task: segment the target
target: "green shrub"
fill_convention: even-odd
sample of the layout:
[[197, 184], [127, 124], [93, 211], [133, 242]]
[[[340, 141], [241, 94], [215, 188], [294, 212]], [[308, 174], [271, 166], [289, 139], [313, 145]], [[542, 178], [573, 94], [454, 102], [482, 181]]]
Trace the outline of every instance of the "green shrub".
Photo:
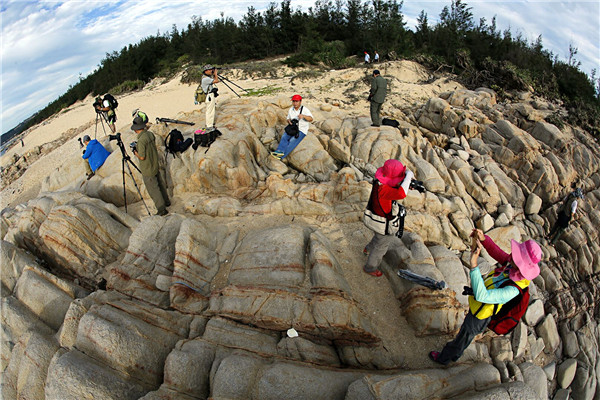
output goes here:
[[122, 94], [128, 92], [144, 89], [145, 83], [141, 80], [133, 80], [135, 81], [128, 80], [112, 88], [109, 92], [114, 95]]
[[281, 87], [278, 87], [274, 85], [270, 85], [265, 87], [260, 88], [250, 89], [246, 92], [244, 92], [243, 96], [265, 96], [274, 94], [279, 92], [283, 90]]

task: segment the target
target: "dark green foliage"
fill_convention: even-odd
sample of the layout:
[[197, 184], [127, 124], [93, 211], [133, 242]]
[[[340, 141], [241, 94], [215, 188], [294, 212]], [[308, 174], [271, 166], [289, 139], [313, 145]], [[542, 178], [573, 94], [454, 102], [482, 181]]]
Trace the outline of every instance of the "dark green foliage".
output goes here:
[[[90, 94], [103, 94], [110, 91], [116, 94], [139, 89], [153, 77], [171, 78], [184, 67], [183, 83], [199, 83], [202, 75], [199, 66], [208, 63], [221, 65], [268, 58], [287, 54], [286, 64], [293, 67], [317, 63], [327, 68], [346, 68], [362, 60], [364, 51], [378, 51], [382, 59], [393, 53], [418, 61], [435, 71], [445, 70], [455, 73], [469, 87], [487, 86], [495, 89], [501, 99], [510, 91], [534, 89], [536, 93], [552, 100], [562, 100], [569, 110], [568, 123], [579, 125], [592, 132], [597, 132], [600, 119], [600, 81], [593, 72], [591, 79], [579, 69], [581, 64], [576, 60], [577, 48], [570, 45], [568, 61], [564, 62], [543, 48], [541, 35], [534, 43], [528, 43], [519, 35], [515, 38], [509, 30], [499, 32], [494, 17], [489, 25], [483, 17], [476, 23], [470, 7], [462, 0], [452, 0], [441, 10], [439, 23], [430, 26], [426, 12], [420, 12], [416, 32], [407, 31], [402, 9], [403, 0], [318, 0], [307, 10], [293, 9], [291, 0], [284, 0], [279, 3], [271, 3], [263, 13], [251, 7], [238, 23], [223, 15], [210, 22], [194, 16], [187, 28], [180, 31], [175, 25], [169, 33], [149, 37], [105, 56], [96, 71], [70, 87], [68, 91], [35, 115], [24, 128], [35, 124]], [[275, 76], [275, 65], [267, 61], [254, 64], [242, 64], [250, 76]]]

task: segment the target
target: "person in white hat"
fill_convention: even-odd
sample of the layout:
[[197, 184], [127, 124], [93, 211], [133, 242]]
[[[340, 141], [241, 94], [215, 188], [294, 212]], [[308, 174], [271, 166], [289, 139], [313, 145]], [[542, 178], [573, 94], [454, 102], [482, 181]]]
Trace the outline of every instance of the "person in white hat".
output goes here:
[[214, 66], [208, 64], [203, 67], [203, 75], [201, 83], [201, 88], [206, 94], [206, 98], [205, 102], [206, 106], [205, 115], [206, 131], [210, 132], [215, 129], [214, 125], [216, 106], [216, 98], [218, 95], [218, 88], [215, 86], [219, 81], [217, 70]]

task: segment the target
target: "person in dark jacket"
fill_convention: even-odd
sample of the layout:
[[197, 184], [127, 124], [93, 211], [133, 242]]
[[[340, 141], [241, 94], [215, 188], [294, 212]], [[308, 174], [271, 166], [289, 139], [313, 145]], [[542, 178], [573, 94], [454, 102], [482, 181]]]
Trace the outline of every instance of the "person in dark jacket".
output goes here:
[[96, 139], [92, 140], [88, 134], [83, 137], [83, 143], [85, 144], [86, 148], [83, 154], [82, 158], [88, 162], [85, 162], [87, 180], [91, 179], [95, 174], [95, 173], [104, 163], [107, 158], [110, 154], [104, 147], [103, 145], [99, 143]]
[[369, 95], [368, 99], [370, 102], [370, 113], [372, 122], [371, 126], [375, 126], [377, 127], [381, 125], [381, 121], [380, 116], [381, 108], [386, 96], [387, 92], [387, 81], [380, 74], [380, 70], [373, 70], [373, 78]]
[[[411, 181], [414, 176], [413, 172], [409, 170], [398, 160], [391, 159], [386, 161], [383, 166], [376, 171], [375, 178], [378, 182], [374, 184], [373, 188], [371, 205], [375, 214], [382, 217], [387, 217], [392, 211], [392, 201], [405, 198], [409, 189]], [[396, 236], [374, 232], [373, 238], [363, 251], [363, 253], [369, 256], [363, 268], [364, 272], [373, 276], [378, 277], [382, 276], [382, 272], [378, 268], [391, 243]]]
[[574, 218], [578, 207], [578, 199], [583, 199], [584, 197], [583, 192], [581, 188], [577, 188], [564, 198], [562, 203], [557, 212], [557, 219], [554, 225], [548, 235], [547, 238], [553, 246], [555, 244]]

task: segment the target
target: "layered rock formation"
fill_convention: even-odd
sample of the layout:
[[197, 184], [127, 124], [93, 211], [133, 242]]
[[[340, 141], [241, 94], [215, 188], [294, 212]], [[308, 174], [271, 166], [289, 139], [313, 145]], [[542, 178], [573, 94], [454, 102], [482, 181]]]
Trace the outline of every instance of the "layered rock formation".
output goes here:
[[[400, 128], [370, 126], [370, 120], [306, 99], [316, 119], [310, 134], [283, 163], [268, 154], [276, 147], [289, 105], [287, 97], [268, 100], [242, 99], [219, 104], [217, 123], [223, 134], [209, 149], [191, 150], [166, 161], [168, 181], [179, 212], [163, 217], [133, 217], [124, 212], [120, 151], [116, 148], [94, 178], [86, 182], [75, 154], [46, 179], [39, 198], [2, 212], [2, 390], [4, 398], [53, 399], [353, 399], [500, 398], [504, 399], [597, 398], [600, 361], [597, 306], [600, 253], [600, 149], [590, 134], [569, 126], [561, 130], [543, 120], [555, 107], [540, 100], [498, 104], [494, 91], [458, 89], [403, 110], [388, 104], [384, 111], [400, 120]], [[537, 239], [543, 250], [542, 274], [532, 283], [532, 304], [518, 328], [506, 337], [488, 333], [471, 345], [457, 364], [440, 370], [426, 359], [428, 351], [440, 346], [459, 329], [467, 306], [461, 288], [468, 284], [466, 243], [473, 226], [480, 227], [506, 250], [511, 240]], [[389, 158], [401, 159], [428, 188], [424, 195], [412, 190], [404, 201], [408, 211], [404, 238], [397, 240], [381, 267], [386, 276], [377, 280], [362, 273], [362, 250], [371, 234], [360, 222], [376, 168]], [[578, 217], [553, 248], [543, 239], [556, 217], [556, 208], [573, 183], [583, 188], [587, 198], [579, 205]], [[395, 272], [399, 267], [448, 282], [448, 289], [433, 291], [400, 279]], [[145, 214], [132, 180], [127, 176], [125, 191], [133, 215]], [[159, 147], [170, 128], [153, 126]], [[194, 112], [178, 118], [202, 123], [203, 112]], [[147, 204], [152, 206], [140, 178], [134, 173]], [[123, 142], [134, 141], [133, 134], [123, 133]], [[492, 267], [484, 254], [482, 269]]]

